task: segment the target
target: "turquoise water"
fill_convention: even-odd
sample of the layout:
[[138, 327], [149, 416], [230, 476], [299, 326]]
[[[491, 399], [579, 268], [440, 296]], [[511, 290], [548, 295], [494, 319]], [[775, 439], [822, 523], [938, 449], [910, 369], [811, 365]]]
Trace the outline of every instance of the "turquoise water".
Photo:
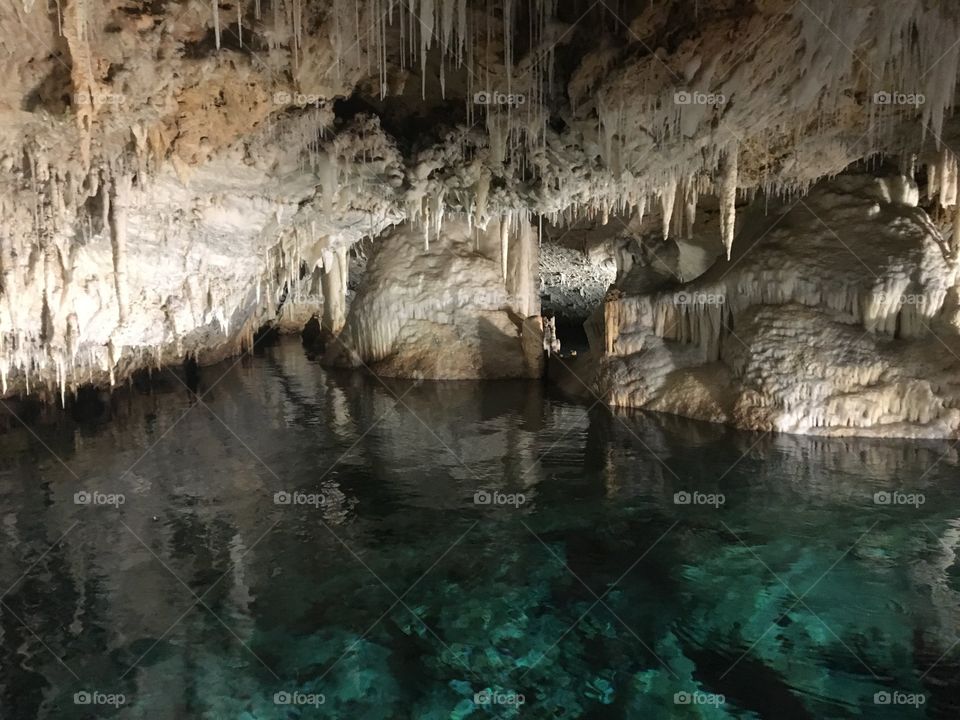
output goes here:
[[173, 375], [160, 373], [151, 387], [122, 393], [94, 419], [62, 419], [0, 434], [0, 638], [0, 718], [304, 718], [382, 719], [514, 718], [956, 718], [960, 713], [960, 603], [958, 454], [952, 443], [808, 439], [741, 433], [710, 425], [572, 404], [534, 383], [382, 383], [368, 374], [328, 373], [287, 342], [238, 363], [203, 369], [198, 404]]

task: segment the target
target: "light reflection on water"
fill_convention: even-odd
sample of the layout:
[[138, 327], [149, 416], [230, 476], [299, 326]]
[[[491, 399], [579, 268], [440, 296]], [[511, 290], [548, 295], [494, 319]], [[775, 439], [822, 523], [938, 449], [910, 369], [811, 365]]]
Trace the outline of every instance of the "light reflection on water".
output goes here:
[[[3, 540], [0, 618], [0, 718], [58, 718], [672, 718], [957, 717], [960, 601], [955, 552], [960, 536], [957, 454], [950, 443], [813, 439], [741, 433], [713, 425], [568, 403], [534, 382], [442, 383], [381, 382], [366, 374], [327, 373], [289, 342], [238, 364], [204, 369], [198, 404], [175, 378], [162, 375], [152, 391], [115, 396], [109, 422], [76, 424], [70, 420], [0, 434], [0, 531]], [[475, 505], [478, 489], [524, 500], [520, 505]], [[82, 491], [99, 501], [123, 495], [122, 505], [76, 504]], [[91, 704], [74, 702], [85, 691]]]

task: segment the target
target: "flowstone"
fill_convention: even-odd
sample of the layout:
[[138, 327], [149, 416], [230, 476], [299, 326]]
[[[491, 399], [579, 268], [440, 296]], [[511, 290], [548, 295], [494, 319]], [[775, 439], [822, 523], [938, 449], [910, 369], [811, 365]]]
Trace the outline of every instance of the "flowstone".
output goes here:
[[542, 341], [537, 284], [537, 243], [528, 225], [515, 228], [495, 222], [486, 230], [470, 227], [466, 222], [448, 221], [426, 249], [422, 230], [404, 225], [378, 242], [367, 266], [364, 280], [352, 304], [342, 334], [329, 342], [325, 361], [331, 365], [355, 366], [368, 365], [382, 376], [454, 379], [536, 377], [542, 373]]
[[738, 240], [731, 260], [722, 259], [696, 280], [645, 294], [621, 297], [605, 304], [603, 316], [595, 324], [604, 328], [605, 349], [599, 362], [598, 385], [614, 405], [641, 407], [755, 429], [829, 435], [954, 436], [960, 428], [960, 345], [957, 320], [957, 259], [929, 216], [916, 206], [917, 196], [905, 179], [878, 180], [856, 174], [820, 184], [808, 197], [769, 216], [757, 207]]

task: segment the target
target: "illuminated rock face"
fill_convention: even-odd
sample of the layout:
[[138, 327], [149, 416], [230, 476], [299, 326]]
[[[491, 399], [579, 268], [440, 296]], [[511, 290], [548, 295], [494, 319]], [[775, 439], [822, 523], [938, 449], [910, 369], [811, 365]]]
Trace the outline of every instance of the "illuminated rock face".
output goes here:
[[[802, 202], [767, 216], [757, 212], [738, 237], [742, 250], [729, 261], [722, 260], [695, 281], [646, 295], [628, 296], [617, 301], [612, 350], [600, 361], [599, 382], [613, 404], [649, 408], [756, 429], [834, 435], [951, 436], [960, 429], [960, 339], [957, 334], [957, 258], [903, 180], [877, 180], [864, 176], [845, 176], [816, 187]], [[890, 186], [908, 189], [891, 196]]]
[[328, 344], [327, 363], [351, 366], [370, 366], [378, 375], [438, 379], [464, 379], [538, 377], [542, 371], [542, 331], [540, 325], [537, 273], [537, 240], [528, 226], [495, 223], [486, 230], [471, 228], [466, 223], [448, 222], [439, 236], [427, 242], [422, 231], [403, 225], [379, 241], [367, 265], [364, 280], [354, 300], [343, 333]]
[[[510, 333], [500, 308], [478, 299], [464, 307], [497, 314], [496, 332], [472, 334], [441, 316], [458, 271], [434, 272], [434, 242], [454, 241], [465, 227], [562, 228], [586, 221], [608, 226], [629, 218], [626, 234], [654, 232], [680, 250], [665, 262], [682, 273], [719, 253], [734, 263], [743, 249], [741, 208], [752, 197], [795, 197], [866, 158], [883, 157], [909, 179], [886, 181], [877, 192], [878, 207], [918, 204], [921, 193], [943, 230], [960, 223], [954, 104], [960, 54], [960, 15], [946, 3], [830, 2], [687, 0], [658, 3], [599, 3], [584, 15], [577, 3], [503, 3], [451, 0], [395, 4], [386, 0], [241, 0], [231, 3], [153, 3], [15, 0], [0, 7], [0, 124], [0, 395], [30, 392], [63, 399], [83, 383], [116, 384], [141, 367], [181, 361], [186, 354], [211, 362], [250, 346], [256, 328], [273, 321], [290, 330], [314, 313], [330, 337], [345, 329], [364, 346], [357, 358], [382, 363], [386, 372], [462, 377], [516, 376], [532, 372], [529, 346], [520, 364], [500, 338]], [[882, 297], [865, 302], [842, 274], [851, 269], [812, 241], [805, 252], [784, 243], [793, 277], [814, 276], [830, 296], [814, 303], [805, 284], [779, 287], [773, 258], [753, 289], [764, 298], [779, 292], [805, 308], [845, 306], [870, 333], [923, 339], [924, 327], [952, 299], [951, 270], [888, 268]], [[402, 328], [349, 307], [347, 266], [361, 239], [374, 246], [402, 234], [425, 236], [424, 258], [411, 266], [428, 290], [410, 300], [413, 282], [378, 269], [416, 309]], [[698, 311], [686, 333], [718, 358], [720, 308]], [[933, 294], [894, 312], [890, 301], [918, 273]], [[529, 326], [537, 293], [524, 287], [508, 306]], [[463, 345], [432, 367], [422, 343]], [[628, 377], [613, 389], [620, 402], [644, 404]], [[709, 226], [719, 250], [703, 253], [689, 242]], [[805, 430], [806, 420], [750, 422]], [[819, 211], [828, 224], [846, 211], [824, 204]], [[560, 287], [556, 305], [574, 307], [570, 287]], [[671, 310], [659, 308], [651, 326], [671, 320]], [[627, 303], [646, 290], [626, 286]], [[607, 258], [631, 245], [611, 243]], [[378, 303], [369, 288], [358, 299]], [[770, 415], [744, 408], [745, 418]], [[902, 262], [929, 262], [915, 253]], [[944, 241], [958, 247], [952, 228]]]

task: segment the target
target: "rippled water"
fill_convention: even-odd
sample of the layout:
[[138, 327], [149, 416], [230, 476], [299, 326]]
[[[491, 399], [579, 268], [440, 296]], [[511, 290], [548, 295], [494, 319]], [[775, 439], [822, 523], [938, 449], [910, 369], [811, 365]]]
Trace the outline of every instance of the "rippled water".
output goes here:
[[160, 374], [151, 389], [116, 395], [107, 420], [79, 423], [69, 420], [0, 434], [0, 506], [2, 510], [0, 708], [1, 718], [342, 718], [346, 719], [549, 718], [956, 718], [960, 712], [960, 603], [958, 455], [952, 443], [829, 441], [740, 433], [719, 427], [641, 414], [621, 415], [555, 398], [538, 383], [383, 383], [370, 375], [328, 373], [288, 342], [237, 364], [204, 369], [197, 403], [173, 375]]

